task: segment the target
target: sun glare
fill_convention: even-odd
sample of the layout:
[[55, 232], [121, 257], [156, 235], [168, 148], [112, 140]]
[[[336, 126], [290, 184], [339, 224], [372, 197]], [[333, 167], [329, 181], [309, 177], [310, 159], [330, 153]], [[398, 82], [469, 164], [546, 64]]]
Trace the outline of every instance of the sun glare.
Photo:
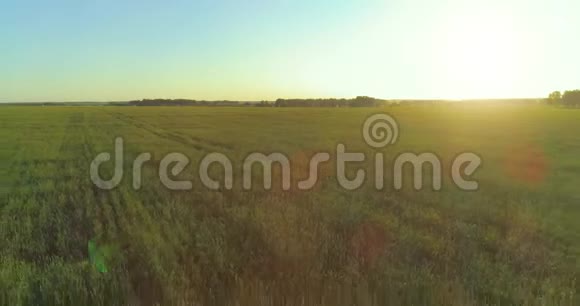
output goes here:
[[493, 98], [509, 96], [510, 90], [522, 72], [518, 67], [519, 57], [523, 56], [517, 34], [514, 27], [507, 21], [497, 16], [469, 16], [452, 21], [445, 30], [441, 51], [442, 65], [440, 72], [447, 87], [453, 98], [461, 99], [478, 98]]

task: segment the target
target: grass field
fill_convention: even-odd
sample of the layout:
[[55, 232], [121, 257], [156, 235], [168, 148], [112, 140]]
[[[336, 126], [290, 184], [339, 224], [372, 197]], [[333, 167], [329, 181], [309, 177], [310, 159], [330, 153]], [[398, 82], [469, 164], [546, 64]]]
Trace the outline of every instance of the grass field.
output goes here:
[[[69, 305], [487, 305], [578, 305], [580, 242], [580, 111], [539, 106], [442, 105], [371, 108], [133, 107], [0, 107], [0, 305], [64, 304]], [[375, 190], [371, 181], [356, 191], [345, 191], [336, 185], [331, 164], [321, 167], [324, 174], [313, 191], [241, 190], [238, 179], [233, 190], [209, 191], [199, 184], [197, 161], [209, 152], [224, 152], [238, 169], [248, 152], [281, 152], [292, 158], [293, 173], [304, 174], [310, 154], [320, 151], [334, 152], [337, 143], [346, 143], [348, 151], [376, 152], [362, 141], [361, 125], [370, 114], [389, 112], [400, 124], [398, 144], [383, 150], [387, 162], [399, 152], [436, 152], [444, 162], [444, 173], [453, 157], [465, 151], [477, 152], [483, 159], [483, 166], [475, 175], [480, 185], [479, 191], [465, 192], [452, 185], [446, 173], [443, 191]], [[98, 152], [113, 152], [115, 136], [124, 137], [126, 174], [120, 186], [112, 191], [99, 190], [90, 180], [89, 165]], [[192, 179], [195, 187], [188, 191], [171, 191], [160, 184], [155, 170], [165, 154], [179, 151], [193, 160], [181, 177]], [[133, 190], [129, 174], [132, 160], [141, 152], [152, 152], [153, 160], [146, 164], [142, 190]]]

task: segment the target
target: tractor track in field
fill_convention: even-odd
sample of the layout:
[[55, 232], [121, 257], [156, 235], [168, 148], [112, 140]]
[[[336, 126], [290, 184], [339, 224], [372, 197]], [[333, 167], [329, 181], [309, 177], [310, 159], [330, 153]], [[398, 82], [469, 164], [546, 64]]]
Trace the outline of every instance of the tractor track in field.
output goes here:
[[103, 110], [105, 112], [116, 119], [133, 126], [146, 131], [162, 139], [167, 139], [203, 152], [213, 152], [217, 150], [234, 150], [233, 146], [228, 144], [210, 140], [203, 139], [197, 136], [193, 136], [171, 131], [156, 125], [137, 120], [127, 115], [116, 112], [110, 112]]
[[[131, 228], [137, 224], [145, 226], [146, 220], [155, 220], [159, 211], [159, 207], [156, 207], [154, 201], [146, 201], [131, 188], [126, 189], [119, 187], [108, 191], [98, 190], [100, 209], [100, 220], [104, 227], [103, 231], [107, 232], [107, 227], [112, 226], [117, 235], [128, 237], [132, 236]], [[103, 110], [108, 115], [132, 127], [142, 129], [155, 136], [173, 141], [188, 146], [193, 147], [197, 150], [202, 151], [211, 151], [206, 147], [188, 142], [183, 138], [172, 133], [170, 137], [157, 130], [165, 130], [154, 125], [141, 122], [130, 117], [119, 113], [115, 113]], [[134, 252], [128, 251], [125, 255], [130, 263], [137, 256]], [[120, 246], [123, 249], [128, 248], [127, 241], [123, 241]], [[157, 186], [148, 186], [154, 190]], [[161, 197], [156, 200], [162, 201]], [[153, 194], [160, 194], [155, 192]]]
[[[89, 209], [85, 204], [92, 201], [91, 185], [88, 185], [88, 167], [93, 151], [88, 138], [84, 113], [72, 113], [65, 125], [64, 131], [76, 131], [72, 133], [65, 132], [60, 144], [57, 158], [42, 160], [43, 159], [21, 160], [11, 167], [18, 174], [12, 188], [6, 196], [7, 205], [2, 208], [1, 224], [4, 229], [8, 229], [1, 238], [12, 248], [8, 252], [28, 262], [42, 263], [52, 257], [57, 257], [72, 261], [81, 261], [87, 258], [86, 244], [92, 232]], [[30, 221], [37, 225], [33, 232], [22, 232], [17, 230]], [[27, 203], [24, 207], [13, 203]], [[33, 249], [36, 244], [41, 249]]]

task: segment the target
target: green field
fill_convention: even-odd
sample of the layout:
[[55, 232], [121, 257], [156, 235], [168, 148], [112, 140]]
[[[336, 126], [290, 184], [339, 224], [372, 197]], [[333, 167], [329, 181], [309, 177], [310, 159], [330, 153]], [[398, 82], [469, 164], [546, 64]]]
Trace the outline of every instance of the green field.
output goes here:
[[[457, 105], [373, 107], [369, 108], [152, 107], [77, 106], [31, 107], [0, 107], [0, 305], [462, 305], [578, 305], [580, 240], [580, 111], [544, 106]], [[385, 112], [397, 119], [401, 131], [398, 143], [383, 150], [386, 168], [399, 152], [435, 152], [444, 160], [443, 191], [376, 190], [370, 180], [357, 191], [342, 190], [335, 181], [332, 163], [322, 166], [320, 179], [313, 191], [241, 189], [239, 176], [243, 159], [251, 152], [281, 152], [291, 158], [293, 172], [304, 177], [311, 154], [321, 151], [335, 152], [337, 142], [346, 144], [348, 151], [367, 152], [368, 157], [377, 152], [362, 141], [361, 126], [369, 114]], [[100, 190], [90, 181], [89, 165], [99, 152], [112, 152], [116, 136], [124, 137], [126, 172], [120, 187], [110, 191]], [[236, 180], [233, 190], [209, 191], [199, 183], [197, 163], [206, 153], [222, 152], [232, 160]], [[161, 159], [169, 152], [182, 152], [193, 161], [179, 177], [193, 180], [193, 190], [172, 192], [160, 184], [156, 169]], [[483, 159], [482, 168], [475, 174], [480, 190], [467, 193], [452, 185], [448, 175], [449, 163], [458, 153], [477, 152]], [[145, 166], [142, 190], [133, 190], [130, 172], [132, 160], [141, 152], [151, 152], [154, 159]]]

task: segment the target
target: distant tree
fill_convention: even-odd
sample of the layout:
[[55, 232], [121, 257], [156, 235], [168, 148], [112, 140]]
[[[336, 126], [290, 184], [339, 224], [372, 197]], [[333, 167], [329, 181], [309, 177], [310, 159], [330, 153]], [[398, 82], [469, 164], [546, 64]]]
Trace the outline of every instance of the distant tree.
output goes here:
[[359, 96], [353, 99], [338, 99], [334, 98], [318, 99], [277, 99], [274, 103], [274, 107], [371, 107], [383, 105], [387, 105], [388, 101], [366, 96]]
[[560, 91], [555, 91], [551, 93], [550, 94], [547, 101], [549, 105], [557, 105], [561, 103], [562, 97]]
[[574, 90], [570, 91], [565, 91], [561, 99], [563, 105], [571, 107], [576, 107], [580, 106], [580, 90]]
[[185, 99], [142, 99], [128, 102], [127, 105], [134, 106], [237, 106], [241, 105], [238, 101], [200, 101]]
[[274, 105], [272, 104], [267, 101], [262, 101], [260, 102], [255, 104], [256, 107], [271, 107]]
[[376, 99], [372, 97], [364, 96], [358, 96], [352, 101], [351, 106], [358, 107], [370, 106], [374, 106], [378, 104]]

